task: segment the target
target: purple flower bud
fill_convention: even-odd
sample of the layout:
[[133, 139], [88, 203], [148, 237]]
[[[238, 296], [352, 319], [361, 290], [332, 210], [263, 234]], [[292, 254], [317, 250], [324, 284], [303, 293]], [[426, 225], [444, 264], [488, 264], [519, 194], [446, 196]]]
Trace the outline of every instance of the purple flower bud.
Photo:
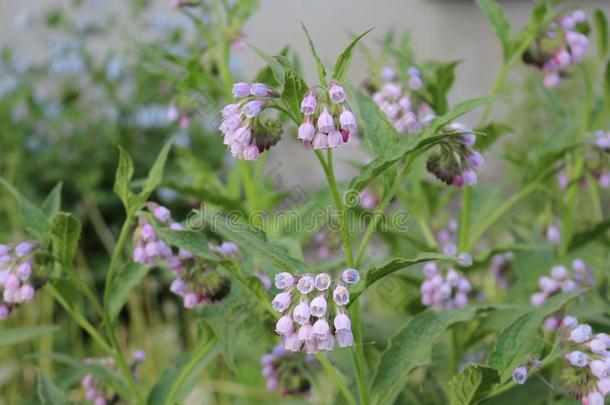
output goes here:
[[512, 376], [512, 380], [517, 384], [521, 385], [525, 383], [527, 379], [528, 375], [528, 371], [526, 367], [522, 366], [521, 366], [516, 369], [513, 372]]
[[333, 299], [337, 305], [347, 305], [349, 302], [349, 291], [345, 287], [340, 285], [335, 288], [333, 292]]
[[297, 290], [303, 294], [307, 294], [313, 290], [315, 281], [313, 277], [306, 275], [301, 277], [297, 283]]
[[188, 309], [192, 309], [196, 307], [201, 301], [199, 294], [192, 292], [184, 294], [183, 299], [183, 303], [184, 307]]
[[184, 295], [187, 291], [187, 284], [184, 280], [177, 278], [171, 283], [170, 287], [170, 291], [175, 294], [180, 296]]
[[313, 340], [314, 336], [313, 335], [312, 325], [309, 323], [305, 323], [299, 328], [298, 335], [298, 339], [300, 343], [304, 343]]
[[327, 138], [328, 146], [332, 148], [334, 148], [342, 145], [343, 143], [343, 136], [340, 131], [336, 130], [334, 130], [329, 133]]
[[23, 262], [17, 267], [17, 273], [20, 279], [23, 280], [27, 280], [30, 276], [32, 272], [32, 264], [31, 260], [27, 260]]
[[326, 107], [325, 107], [322, 112], [319, 116], [317, 121], [317, 125], [320, 132], [328, 134], [329, 133], [334, 130], [335, 126], [334, 125], [334, 121], [332, 117], [329, 113]]
[[328, 147], [328, 144], [327, 137], [324, 133], [320, 132], [317, 132], [319, 133], [316, 133], [312, 141], [312, 145], [314, 149], [324, 149]]
[[333, 81], [329, 90], [329, 95], [333, 103], [337, 104], [341, 103], [345, 101], [345, 93], [343, 88], [337, 83]]
[[565, 280], [561, 285], [561, 288], [562, 292], [566, 292], [573, 291], [578, 288], [578, 286], [574, 280], [568, 279], [569, 280]]
[[140, 231], [140, 235], [143, 241], [151, 241], [155, 239], [156, 238], [156, 234], [154, 229], [150, 224], [146, 223], [144, 223], [141, 227]]
[[598, 178], [598, 182], [600, 187], [605, 189], [610, 188], [610, 172], [606, 173], [604, 173], [599, 176]]
[[35, 296], [35, 290], [32, 285], [27, 284], [22, 285], [19, 290], [20, 300], [23, 302], [25, 302], [33, 300]]
[[218, 247], [218, 251], [222, 254], [226, 256], [232, 256], [237, 254], [239, 249], [237, 244], [230, 242], [225, 242], [227, 241], [223, 242], [222, 242], [220, 246]]
[[157, 206], [152, 209], [153, 214], [157, 220], [164, 223], [170, 220], [171, 219], [171, 215], [170, 210], [163, 206]]
[[574, 259], [572, 263], [572, 268], [577, 272], [583, 273], [587, 271], [587, 266], [583, 259], [577, 258], [578, 259]]
[[19, 288], [20, 286], [20, 281], [18, 277], [14, 274], [10, 274], [6, 279], [4, 285], [5, 289], [8, 290], [15, 290]]
[[270, 94], [272, 90], [270, 87], [265, 84], [261, 83], [253, 83], [250, 88], [250, 94], [257, 97], [264, 97]]
[[583, 404], [585, 404], [585, 400], [586, 398], [586, 405], [604, 405], [605, 401], [603, 395], [600, 393], [596, 391], [591, 391], [586, 397], [583, 401]]
[[276, 288], [281, 289], [286, 289], [291, 287], [294, 283], [294, 278], [290, 273], [284, 272], [282, 272], [275, 275], [275, 284]]
[[566, 266], [559, 265], [558, 266], [554, 266], [551, 270], [551, 274], [554, 279], [559, 281], [564, 280], [568, 277], [568, 270], [564, 267]]
[[459, 282], [458, 280], [457, 288], [459, 292], [466, 294], [470, 292], [472, 287], [469, 281], [466, 277], [460, 277]]
[[472, 152], [468, 157], [468, 162], [470, 166], [474, 169], [475, 169], [481, 166], [485, 161], [484, 157], [478, 152], [476, 151], [472, 151]]
[[562, 320], [560, 327], [566, 329], [571, 329], [577, 326], [578, 324], [578, 319], [572, 316], [565, 316]]
[[139, 245], [136, 245], [133, 251], [132, 256], [133, 261], [137, 263], [144, 263], [146, 260], [146, 253], [144, 248], [142, 245], [138, 244]]
[[298, 129], [298, 139], [311, 142], [313, 140], [315, 133], [315, 128], [313, 124], [308, 120], [307, 120], [300, 125]]
[[400, 85], [393, 83], [387, 83], [382, 86], [380, 94], [386, 97], [391, 100], [398, 100], [402, 95], [402, 90]]
[[311, 315], [311, 311], [309, 306], [306, 300], [304, 300], [295, 307], [293, 311], [293, 318], [295, 322], [302, 325], [308, 322]]
[[555, 292], [559, 287], [558, 282], [553, 278], [547, 276], [543, 276], [539, 278], [539, 282], [538, 283], [540, 288], [543, 292], [551, 294]]
[[347, 314], [340, 312], [335, 317], [333, 322], [334, 326], [337, 331], [342, 330], [351, 330], [351, 322]]
[[586, 354], [580, 351], [576, 350], [575, 350], [566, 355], [566, 359], [569, 361], [572, 366], [579, 367], [583, 367], [587, 366], [588, 362], [588, 358]]
[[575, 328], [571, 330], [569, 337], [574, 343], [580, 344], [585, 342], [590, 339], [592, 333], [592, 329], [589, 325], [585, 324], [580, 324]]
[[468, 302], [468, 297], [466, 294], [462, 293], [457, 293], [454, 298], [454, 302], [456, 307], [460, 308], [461, 307], [467, 306]]
[[353, 335], [351, 330], [350, 330], [343, 329], [336, 332], [336, 337], [337, 343], [341, 348], [354, 346], [353, 345], [354, 341], [353, 339]]
[[394, 79], [395, 77], [395, 72], [391, 67], [387, 67], [387, 66], [382, 69], [381, 76], [382, 80], [386, 81], [390, 81]]
[[34, 244], [29, 242], [22, 242], [16, 246], [15, 251], [17, 257], [23, 257], [31, 253], [34, 248]]
[[312, 92], [310, 91], [304, 98], [302, 101], [301, 106], [301, 112], [307, 116], [312, 115], [315, 111], [317, 103], [316, 98], [314, 97]]
[[458, 262], [459, 265], [463, 267], [468, 267], [472, 266], [473, 262], [473, 258], [472, 257], [469, 253], [463, 252], [458, 254], [457, 258]]
[[283, 292], [278, 294], [277, 294], [273, 300], [272, 303], [273, 308], [278, 312], [283, 312], [290, 306], [291, 300], [291, 294], [288, 292]]
[[240, 109], [239, 105], [237, 104], [227, 104], [222, 110], [222, 115], [225, 119], [231, 117], [239, 115]]
[[409, 88], [413, 90], [418, 90], [422, 88], [423, 84], [423, 82], [420, 76], [411, 76], [409, 79], [408, 84], [409, 82]]
[[251, 144], [246, 147], [243, 152], [243, 159], [249, 161], [253, 161], [257, 160], [260, 154], [258, 147], [254, 144]]
[[589, 342], [587, 344], [591, 352], [598, 354], [605, 354], [608, 347], [605, 340], [596, 338], [594, 339], [593, 339]]
[[594, 360], [589, 363], [589, 367], [593, 375], [599, 379], [606, 378], [610, 377], [610, 370], [607, 363], [601, 360]]
[[253, 118], [259, 115], [266, 103], [264, 100], [255, 100], [248, 102], [243, 106], [242, 110], [245, 116], [249, 118]]
[[558, 328], [559, 324], [559, 320], [554, 316], [550, 316], [550, 317], [545, 318], [543, 326], [545, 330], [550, 331], [554, 331]]
[[600, 379], [597, 383], [597, 388], [602, 395], [608, 395], [610, 392], [610, 378], [602, 378], [604, 379]]
[[1, 244], [0, 245], [0, 256], [4, 256], [8, 254], [9, 250], [8, 246]]
[[244, 82], [234, 83], [233, 86], [232, 93], [235, 98], [240, 98], [247, 97], [250, 93], [250, 85]]
[[284, 349], [288, 351], [297, 352], [299, 351], [301, 347], [301, 343], [299, 340], [297, 333], [292, 333], [287, 336], [283, 337], [284, 345]]
[[277, 379], [275, 378], [269, 378], [266, 383], [266, 389], [269, 391], [274, 391], [278, 389], [279, 385], [279, 383]]
[[311, 315], [319, 318], [323, 317], [326, 312], [327, 308], [327, 304], [326, 300], [323, 295], [320, 295], [316, 297], [311, 301], [310, 306]]
[[547, 88], [553, 88], [557, 86], [560, 82], [560, 77], [558, 73], [550, 73], [546, 75], [545, 74], [543, 85]]
[[427, 278], [431, 278], [437, 274], [438, 270], [437, 266], [435, 262], [428, 262], [424, 264], [423, 269], [424, 274]]
[[344, 270], [341, 276], [342, 281], [346, 284], [349, 285], [353, 285], [359, 282], [360, 278], [360, 274], [358, 270], [351, 268], [349, 268]]
[[8, 306], [4, 305], [0, 305], [0, 320], [4, 320], [7, 319], [10, 314], [10, 310]]
[[320, 273], [316, 275], [314, 283], [315, 287], [318, 291], [323, 291], [327, 290], [330, 286], [331, 284], [331, 279], [329, 275], [325, 273]]
[[543, 292], [539, 292], [532, 295], [530, 300], [532, 305], [536, 307], [538, 307], [542, 305], [546, 302], [547, 296], [547, 294]]
[[279, 335], [284, 336], [289, 335], [293, 330], [293, 322], [289, 315], [285, 315], [280, 318], [276, 324], [276, 331]]
[[475, 185], [478, 181], [477, 174], [475, 171], [471, 170], [467, 170], [462, 173], [463, 180], [463, 184], [469, 186]]
[[329, 335], [325, 339], [318, 342], [318, 349], [321, 350], [325, 350], [329, 351], [333, 349], [335, 343], [335, 339], [332, 334], [327, 334]]
[[561, 242], [561, 237], [560, 232], [557, 226], [553, 225], [551, 225], [547, 228], [546, 235], [546, 236], [550, 243], [554, 245], [559, 245]]
[[340, 114], [339, 120], [340, 122], [341, 129], [348, 131], [352, 133], [356, 131], [357, 129], [357, 125], [356, 120], [354, 114], [350, 111], [346, 109]]

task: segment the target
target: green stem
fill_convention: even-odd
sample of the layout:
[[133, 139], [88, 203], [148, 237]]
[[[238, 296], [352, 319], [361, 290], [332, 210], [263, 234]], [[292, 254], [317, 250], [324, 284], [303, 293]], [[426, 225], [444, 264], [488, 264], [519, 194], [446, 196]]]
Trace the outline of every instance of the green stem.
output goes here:
[[356, 372], [357, 382], [360, 398], [361, 405], [367, 405], [370, 403], [368, 389], [365, 374], [365, 365], [361, 324], [359, 299], [357, 297], [353, 302], [349, 309], [350, 316], [353, 335], [354, 335], [354, 343], [355, 345], [352, 350], [352, 356]]
[[197, 365], [210, 351], [214, 347], [216, 343], [216, 338], [212, 337], [209, 341], [203, 342], [193, 355], [186, 366], [182, 369], [180, 373], [176, 379], [165, 402], [167, 404], [175, 404], [175, 398], [179, 391], [182, 386], [192, 371]]
[[107, 306], [109, 297], [110, 289], [111, 284], [117, 270], [118, 265], [125, 245], [130, 232], [131, 224], [133, 219], [133, 215], [128, 213], [124, 223], [123, 224], [116, 244], [112, 256], [111, 261], [109, 266], [105, 283], [104, 294], [104, 305]]

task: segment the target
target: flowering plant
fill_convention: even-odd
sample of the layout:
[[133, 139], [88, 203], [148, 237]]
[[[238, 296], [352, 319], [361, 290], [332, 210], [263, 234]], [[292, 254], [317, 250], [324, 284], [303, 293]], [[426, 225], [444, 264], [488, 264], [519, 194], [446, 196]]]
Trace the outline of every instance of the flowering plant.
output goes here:
[[[538, 1], [526, 26], [517, 32], [496, 0], [476, 0], [498, 38], [503, 60], [489, 95], [455, 102], [451, 86], [460, 80], [459, 61], [419, 60], [407, 35], [399, 38], [394, 32], [375, 42], [369, 30], [353, 37], [331, 66], [318, 52], [321, 34], [302, 25], [307, 57], [287, 46], [274, 56], [244, 37], [246, 22], [259, 6], [255, 0], [173, 0], [166, 6], [190, 23], [169, 26], [149, 21], [148, 5], [131, 4], [129, 25], [139, 30], [124, 56], [115, 48], [101, 58], [92, 42], [107, 35], [118, 17], [96, 2], [76, 2], [74, 13], [52, 9], [37, 19], [63, 43], [39, 64], [24, 65], [7, 50], [2, 58], [0, 89], [0, 147], [7, 158], [1, 165], [0, 276], [0, 351], [6, 360], [0, 395], [7, 403], [100, 404], [252, 403], [447, 404], [563, 403], [602, 405], [610, 393], [610, 339], [608, 250], [610, 166], [610, 40], [605, 12], [567, 8], [559, 1]], [[259, 72], [236, 68], [235, 61], [249, 49], [264, 65]], [[367, 55], [366, 80], [357, 83], [349, 70], [359, 51]], [[302, 62], [310, 59], [317, 74], [316, 82], [308, 81]], [[83, 22], [77, 13], [97, 6], [96, 20]], [[24, 16], [19, 25], [35, 24]]]

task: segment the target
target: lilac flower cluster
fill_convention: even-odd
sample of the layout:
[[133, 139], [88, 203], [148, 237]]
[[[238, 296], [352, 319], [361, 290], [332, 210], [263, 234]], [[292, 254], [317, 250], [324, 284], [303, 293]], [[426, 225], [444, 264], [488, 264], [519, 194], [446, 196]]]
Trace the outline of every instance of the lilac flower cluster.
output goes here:
[[433, 307], [437, 309], [451, 309], [463, 307], [468, 304], [468, 295], [472, 289], [471, 285], [468, 279], [453, 268], [447, 269], [444, 275], [435, 262], [429, 262], [424, 265], [423, 270], [426, 279], [420, 287], [421, 297], [421, 301], [423, 305]]
[[473, 148], [476, 141], [476, 136], [471, 129], [460, 123], [455, 122], [448, 125], [443, 128], [443, 132], [448, 133], [455, 133], [456, 135], [450, 137], [439, 145], [436, 152], [432, 153], [429, 157], [427, 163], [427, 170], [448, 185], [452, 185], [458, 187], [476, 185], [478, 180], [477, 170], [485, 161], [482, 155]]
[[372, 94], [372, 99], [386, 115], [398, 133], [403, 134], [414, 134], [420, 132], [424, 125], [435, 117], [435, 113], [429, 105], [424, 101], [414, 97], [411, 91], [422, 89], [423, 83], [419, 69], [415, 67], [410, 67], [407, 72], [409, 77], [408, 82], [408, 86], [403, 86], [396, 73], [391, 67], [385, 67], [382, 72], [381, 77], [383, 81], [381, 88]]
[[[103, 405], [117, 403], [120, 401], [120, 397], [107, 388], [92, 374], [86, 374], [81, 380], [81, 385], [85, 392], [85, 397], [95, 405]], [[85, 359], [85, 364], [94, 365], [111, 368], [115, 368], [115, 363], [113, 359], [109, 357], [95, 359], [91, 358]], [[143, 362], [146, 356], [145, 352], [140, 350], [135, 352], [133, 356], [133, 360], [130, 369], [133, 375], [135, 376], [141, 363]]]
[[[182, 249], [175, 251], [156, 234], [155, 227], [150, 222], [151, 218], [144, 214], [139, 217], [139, 225], [134, 234], [134, 241], [133, 260], [146, 266], [153, 266], [159, 261], [164, 261], [176, 277], [171, 284], [170, 291], [182, 298], [184, 307], [190, 309], [199, 307], [217, 302], [226, 296], [230, 290], [230, 283], [229, 279], [218, 274], [214, 270], [213, 266], [202, 261], [189, 251]], [[182, 225], [173, 220], [170, 212], [167, 208], [154, 203], [148, 203], [147, 207], [156, 222], [155, 226], [163, 226], [175, 231], [180, 231], [184, 229]], [[225, 242], [218, 246], [210, 246], [211, 250], [223, 255], [230, 257], [237, 255], [237, 247], [234, 243]]]
[[576, 259], [572, 262], [573, 276], [565, 266], [561, 265], [554, 266], [551, 270], [551, 276], [541, 276], [538, 281], [540, 291], [532, 295], [530, 299], [533, 306], [538, 307], [542, 305], [551, 297], [562, 292], [572, 291], [583, 286], [593, 284], [591, 270], [582, 259]]
[[289, 352], [279, 344], [272, 351], [261, 358], [262, 368], [262, 372], [267, 381], [266, 386], [269, 391], [279, 391], [281, 395], [300, 395], [309, 394], [311, 387], [311, 383], [307, 374], [302, 371], [303, 367], [309, 366], [316, 361], [310, 353], [304, 356]]
[[38, 245], [36, 241], [28, 241], [13, 245], [4, 245], [0, 244], [0, 285], [3, 289], [0, 304], [0, 320], [6, 319], [17, 305], [33, 300], [36, 294], [36, 290], [33, 284], [33, 255]]
[[544, 85], [548, 88], [556, 87], [560, 82], [562, 77], [566, 76], [569, 66], [582, 63], [589, 42], [588, 37], [582, 32], [586, 32], [587, 22], [586, 14], [581, 10], [576, 10], [568, 14], [563, 16], [552, 22], [544, 36], [538, 39], [532, 47], [525, 53], [523, 58], [525, 62], [533, 65], [541, 69], [544, 73]]
[[[355, 269], [347, 268], [342, 274], [331, 293], [332, 280], [330, 275], [323, 273], [312, 275], [307, 274], [296, 276], [286, 272], [278, 273], [275, 278], [275, 286], [283, 291], [275, 296], [272, 302], [273, 309], [283, 314], [276, 324], [276, 331], [282, 338], [283, 347], [289, 351], [296, 352], [303, 350], [308, 353], [313, 353], [323, 350], [332, 350], [336, 342], [339, 347], [353, 346], [353, 337], [350, 320], [345, 307], [349, 302], [350, 295], [347, 286], [356, 284], [360, 279], [359, 272]], [[333, 316], [333, 328], [328, 321]], [[336, 304], [329, 307], [330, 302]], [[299, 293], [299, 300], [295, 299]]]
[[497, 254], [492, 257], [490, 268], [490, 271], [496, 282], [501, 289], [506, 290], [510, 287], [514, 277], [512, 270], [511, 262], [514, 256], [513, 252], [507, 252], [503, 253]]
[[274, 120], [270, 119], [263, 123], [260, 118], [261, 113], [272, 104], [273, 99], [279, 97], [278, 93], [268, 85], [261, 83], [251, 83], [240, 82], [233, 85], [233, 95], [238, 102], [225, 106], [222, 110], [222, 121], [219, 128], [224, 137], [224, 144], [228, 146], [232, 155], [240, 159], [253, 161], [258, 159], [260, 153], [268, 149], [279, 141], [282, 130], [280, 123]]
[[356, 118], [347, 105], [345, 91], [337, 82], [333, 81], [327, 93], [320, 94], [316, 94], [317, 89], [313, 88], [308, 91], [301, 103], [301, 111], [304, 116], [304, 120], [298, 129], [298, 138], [305, 143], [310, 144], [315, 149], [335, 148], [347, 143], [351, 135], [355, 134], [357, 130], [357, 125]]

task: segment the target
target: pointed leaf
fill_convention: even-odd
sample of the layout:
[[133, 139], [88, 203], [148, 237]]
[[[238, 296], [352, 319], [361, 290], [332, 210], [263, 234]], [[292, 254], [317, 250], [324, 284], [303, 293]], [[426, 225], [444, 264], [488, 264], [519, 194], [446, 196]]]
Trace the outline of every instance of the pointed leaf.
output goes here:
[[301, 77], [290, 67], [286, 67], [284, 75], [284, 88], [281, 96], [282, 100], [286, 103], [289, 109], [296, 117], [300, 117], [301, 115], [300, 109], [301, 103], [308, 89], [307, 85]]
[[6, 327], [0, 330], [0, 346], [10, 346], [33, 339], [45, 334], [57, 331], [60, 327], [53, 325], [45, 325], [43, 326], [10, 327]]
[[38, 369], [37, 374], [37, 393], [38, 397], [42, 404], [49, 405], [65, 405], [70, 403], [66, 394], [60, 388], [56, 386], [54, 382]]
[[314, 58], [316, 65], [321, 86], [326, 89], [327, 84], [326, 79], [327, 81], [327, 75], [325, 66], [322, 62], [316, 50], [315, 46], [307, 28], [303, 22], [301, 22], [302, 28], [307, 38], [311, 53]]
[[20, 216], [26, 229], [34, 234], [40, 239], [44, 239], [50, 233], [50, 224], [45, 212], [29, 201], [10, 184], [2, 178], [0, 178], [0, 183], [4, 186], [7, 191], [9, 191], [17, 201], [19, 208]]
[[486, 15], [490, 21], [501, 44], [503, 51], [503, 55], [504, 61], [508, 61], [511, 56], [512, 50], [511, 29], [509, 21], [502, 9], [495, 0], [476, 0], [478, 6]]
[[351, 61], [354, 48], [359, 41], [374, 28], [370, 28], [361, 34], [352, 41], [339, 56], [335, 64], [333, 74], [333, 79], [339, 82], [343, 81], [349, 69]]
[[605, 59], [608, 52], [609, 33], [608, 26], [608, 22], [606, 17], [603, 11], [598, 9], [594, 14], [594, 22], [597, 41], [596, 39], [596, 43], [598, 48], [598, 52], [601, 59]]
[[121, 199], [125, 208], [126, 212], [130, 213], [135, 196], [130, 189], [130, 185], [134, 172], [133, 162], [127, 151], [122, 146], [118, 146], [119, 150], [119, 159], [117, 169], [115, 175], [115, 180], [113, 190]]
[[108, 313], [112, 321], [116, 318], [127, 301], [133, 289], [138, 286], [150, 270], [150, 267], [141, 265], [140, 263], [131, 262], [124, 267], [112, 282], [111, 289], [108, 298]]
[[42, 206], [42, 209], [49, 218], [53, 217], [60, 209], [61, 205], [61, 195], [63, 183], [59, 181], [55, 187], [54, 187], [46, 198]]
[[162, 182], [163, 178], [164, 169], [167, 159], [169, 153], [172, 145], [172, 141], [171, 140], [165, 144], [161, 150], [148, 174], [147, 178], [145, 182], [142, 190], [139, 196], [140, 200], [144, 202], [147, 201], [149, 196], [156, 187]]

